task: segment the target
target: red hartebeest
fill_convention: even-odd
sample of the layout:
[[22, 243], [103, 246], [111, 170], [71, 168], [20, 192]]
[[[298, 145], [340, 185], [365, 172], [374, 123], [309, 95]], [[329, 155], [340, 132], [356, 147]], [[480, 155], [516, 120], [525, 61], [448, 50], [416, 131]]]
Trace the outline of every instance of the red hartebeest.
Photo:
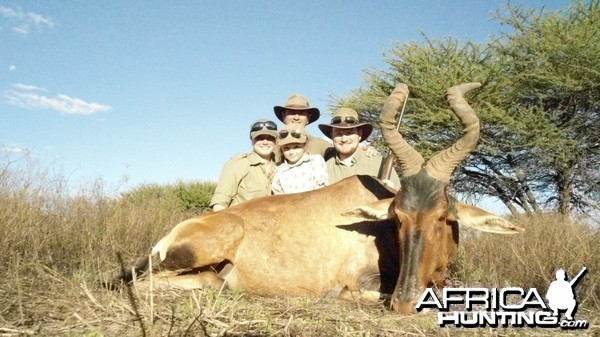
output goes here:
[[380, 201], [369, 206], [356, 208], [348, 213], [373, 219], [394, 219], [397, 223], [400, 251], [400, 274], [390, 302], [394, 310], [405, 313], [413, 312], [416, 300], [427, 287], [443, 286], [446, 268], [455, 255], [458, 243], [458, 225], [477, 228], [485, 231], [506, 234], [520, 232], [524, 229], [515, 226], [506, 220], [475, 207], [464, 204], [447, 194], [449, 180], [456, 167], [475, 148], [479, 135], [479, 119], [464, 97], [465, 93], [481, 85], [477, 83], [466, 83], [449, 88], [447, 92], [447, 99], [451, 108], [462, 123], [464, 135], [449, 148], [437, 154], [426, 162], [420, 154], [406, 142], [397, 130], [395, 124], [395, 116], [408, 95], [408, 88], [405, 83], [398, 85], [386, 101], [380, 115], [380, 124], [383, 137], [403, 168], [403, 176], [400, 189], [393, 200]]

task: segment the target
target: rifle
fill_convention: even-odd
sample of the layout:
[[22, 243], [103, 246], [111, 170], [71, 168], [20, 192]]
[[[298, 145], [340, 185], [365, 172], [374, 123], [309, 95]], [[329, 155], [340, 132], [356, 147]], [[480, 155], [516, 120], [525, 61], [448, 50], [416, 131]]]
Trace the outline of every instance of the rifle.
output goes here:
[[[384, 163], [381, 168], [379, 173], [378, 178], [382, 180], [388, 180], [390, 179], [396, 157], [391, 150], [388, 150], [388, 153]], [[405, 110], [406, 104], [408, 100], [408, 94], [404, 101], [402, 109], [396, 127], [398, 131], [400, 126], [403, 115]]]
[[586, 266], [585, 268], [584, 266], [577, 275], [570, 280], [569, 284], [570, 284], [572, 288], [573, 286], [578, 280], [587, 270]]

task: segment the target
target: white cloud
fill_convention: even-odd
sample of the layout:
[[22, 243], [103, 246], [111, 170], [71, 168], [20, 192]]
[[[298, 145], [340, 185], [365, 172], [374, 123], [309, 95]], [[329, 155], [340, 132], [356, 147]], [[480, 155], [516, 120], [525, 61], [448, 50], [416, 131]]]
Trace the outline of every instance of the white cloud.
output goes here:
[[18, 146], [1, 146], [0, 148], [0, 152], [9, 153], [26, 153], [30, 152], [30, 149], [24, 147]]
[[3, 17], [10, 27], [12, 31], [24, 35], [28, 35], [32, 27], [36, 28], [40, 32], [45, 28], [53, 28], [55, 25], [55, 21], [50, 17], [44, 16], [40, 14], [32, 12], [26, 12], [19, 8], [13, 8], [2, 6], [0, 4], [0, 19]]
[[10, 67], [9, 65], [9, 71], [11, 71], [11, 72], [16, 70], [16, 66], [15, 65], [11, 65]]
[[32, 22], [35, 26], [39, 27], [42, 26], [46, 26], [52, 28], [55, 24], [53, 19], [49, 17], [45, 17], [41, 15], [36, 13], [28, 12], [26, 16], [27, 16], [27, 21]]
[[5, 103], [11, 105], [26, 109], [51, 109], [60, 112], [61, 114], [76, 115], [91, 115], [95, 113], [112, 109], [110, 106], [92, 102], [87, 102], [78, 98], [70, 97], [66, 95], [60, 94], [50, 97], [37, 93], [41, 91], [45, 92], [48, 90], [36, 86], [21, 84], [13, 84], [13, 88], [4, 92]]
[[0, 14], [2, 14], [2, 16], [9, 18], [19, 18], [19, 14], [14, 10], [11, 8], [0, 6]]
[[36, 90], [43, 91], [47, 91], [46, 89], [39, 87], [31, 85], [27, 85], [20, 83], [15, 83], [17, 84], [13, 84], [13, 87], [19, 90], [30, 91]]
[[29, 33], [29, 27], [26, 25], [22, 25], [17, 27], [16, 26], [11, 28], [12, 31], [23, 35], [28, 35]]

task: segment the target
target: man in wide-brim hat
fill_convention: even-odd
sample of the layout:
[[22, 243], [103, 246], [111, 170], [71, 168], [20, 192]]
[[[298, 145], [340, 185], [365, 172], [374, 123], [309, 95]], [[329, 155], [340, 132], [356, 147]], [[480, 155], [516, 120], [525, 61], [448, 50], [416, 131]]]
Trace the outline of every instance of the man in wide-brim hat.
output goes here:
[[[341, 108], [334, 112], [330, 124], [319, 124], [318, 126], [325, 136], [332, 139], [335, 151], [335, 155], [327, 159], [326, 162], [329, 178], [329, 183], [332, 184], [347, 177], [358, 174], [369, 175], [377, 177], [383, 164], [383, 160], [382, 156], [378, 154], [370, 157], [366, 156], [364, 151], [358, 151], [360, 142], [367, 139], [373, 130], [373, 126], [365, 122], [360, 122], [359, 115], [355, 110], [348, 108]], [[400, 184], [399, 178], [397, 172], [393, 169], [390, 179], [387, 184], [397, 189], [399, 188]]]
[[[309, 124], [318, 120], [320, 116], [319, 108], [311, 107], [307, 98], [300, 94], [291, 94], [286, 100], [283, 106], [274, 106], [274, 112], [277, 118], [285, 124], [297, 124], [304, 128]], [[324, 156], [326, 151], [331, 145], [326, 140], [308, 135], [308, 140], [306, 144], [306, 151], [312, 154], [317, 154]]]

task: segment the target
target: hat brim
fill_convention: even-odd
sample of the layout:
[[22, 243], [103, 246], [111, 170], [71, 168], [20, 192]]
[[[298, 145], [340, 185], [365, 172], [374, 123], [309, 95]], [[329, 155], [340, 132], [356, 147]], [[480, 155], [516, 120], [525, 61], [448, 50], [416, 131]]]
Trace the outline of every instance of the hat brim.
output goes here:
[[362, 131], [362, 135], [361, 140], [362, 141], [366, 140], [371, 134], [373, 130], [373, 126], [368, 123], [361, 123], [357, 124], [319, 124], [318, 127], [322, 132], [326, 136], [331, 139], [333, 139], [331, 135], [333, 128], [346, 129], [356, 128]]
[[274, 112], [276, 116], [279, 120], [285, 124], [283, 116], [283, 113], [287, 110], [305, 110], [310, 112], [310, 120], [309, 118], [308, 124], [312, 123], [319, 119], [320, 115], [320, 112], [318, 108], [298, 108], [288, 107], [278, 106], [274, 106]]
[[307, 137], [304, 135], [299, 138], [289, 137], [289, 136], [285, 138], [277, 140], [277, 145], [280, 146], [284, 146], [290, 144], [306, 144], [307, 140]]
[[251, 140], [261, 135], [267, 135], [275, 138], [276, 140], [277, 138], [277, 133], [275, 130], [271, 130], [264, 128], [263, 129], [253, 132], [250, 133]]

